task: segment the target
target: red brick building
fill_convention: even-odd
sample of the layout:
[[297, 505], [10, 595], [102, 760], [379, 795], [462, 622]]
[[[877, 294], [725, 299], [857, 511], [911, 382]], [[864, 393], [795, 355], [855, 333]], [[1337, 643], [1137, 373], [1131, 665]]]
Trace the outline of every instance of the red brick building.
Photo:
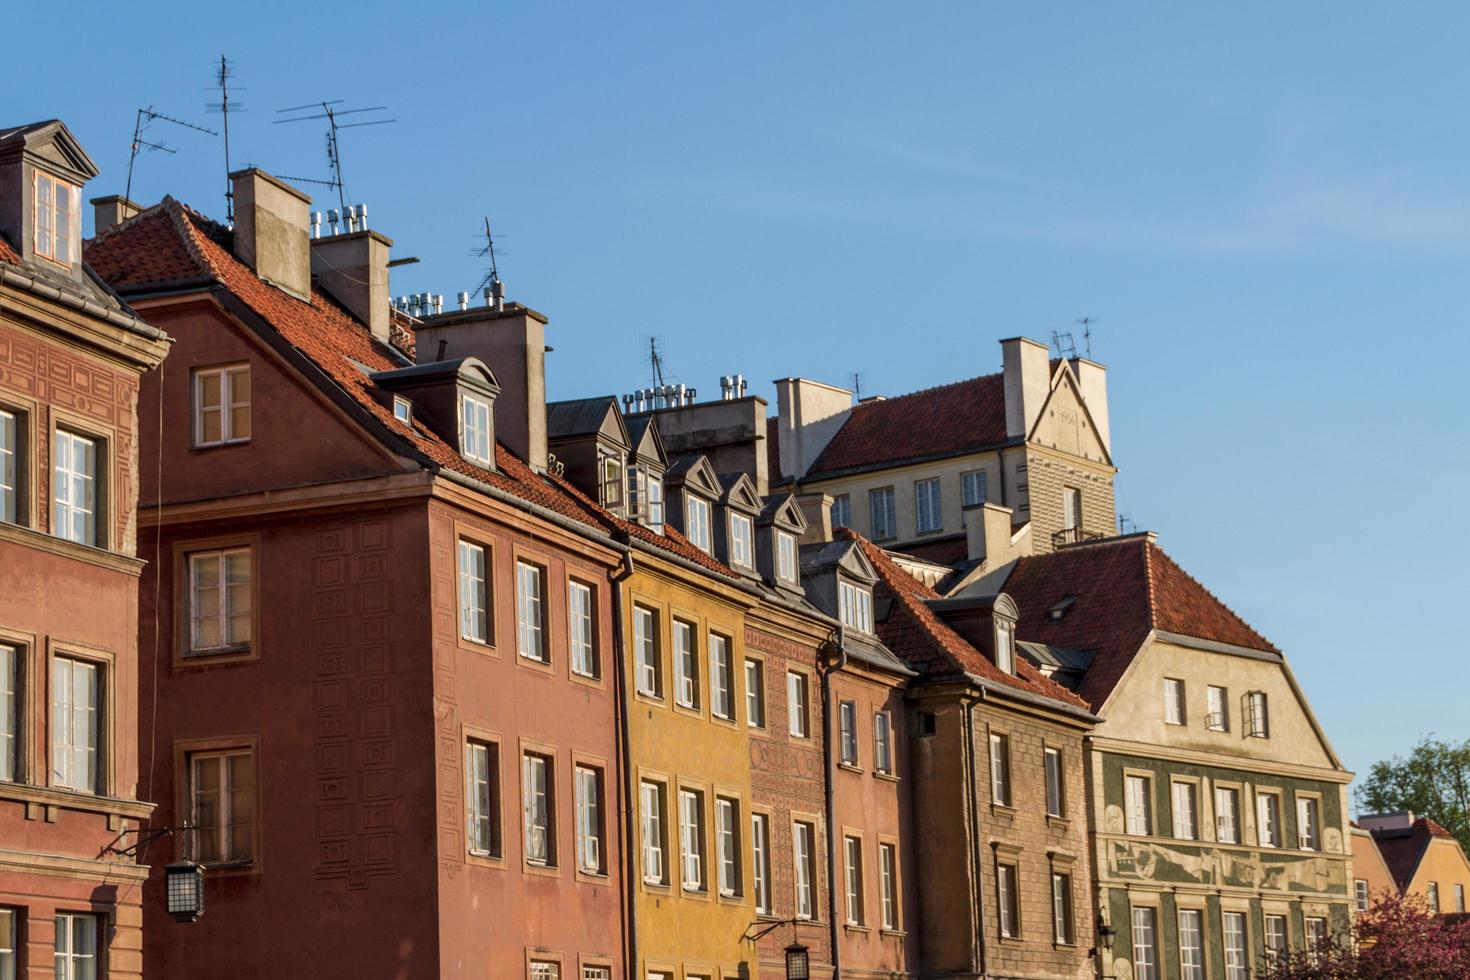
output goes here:
[[81, 260], [79, 210], [82, 187], [98, 170], [63, 123], [52, 121], [0, 131], [0, 853], [0, 976], [140, 977], [143, 869], [128, 849], [152, 807], [138, 799], [138, 579], [145, 565], [137, 556], [138, 393], [140, 377], [163, 360], [169, 340], [108, 293]]

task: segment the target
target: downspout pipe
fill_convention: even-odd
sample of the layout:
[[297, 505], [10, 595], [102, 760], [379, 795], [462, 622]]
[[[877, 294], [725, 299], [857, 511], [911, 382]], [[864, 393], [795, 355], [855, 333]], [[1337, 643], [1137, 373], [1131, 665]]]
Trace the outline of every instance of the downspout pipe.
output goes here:
[[640, 976], [641, 971], [638, 963], [637, 882], [641, 875], [641, 866], [634, 861], [638, 851], [632, 802], [634, 790], [631, 758], [627, 672], [624, 643], [624, 622], [623, 583], [634, 573], [634, 560], [631, 551], [624, 551], [622, 567], [612, 578], [614, 585], [612, 592], [614, 627], [614, 685], [616, 701], [615, 714], [618, 732], [618, 764], [622, 785], [621, 817], [624, 830], [621, 862], [626, 904], [624, 938], [624, 975], [630, 977]]
[[834, 783], [835, 777], [831, 719], [833, 714], [831, 675], [845, 668], [849, 660], [845, 647], [845, 628], [839, 625], [838, 629], [828, 638], [828, 650], [835, 646], [836, 662], [823, 664], [820, 673], [823, 708], [824, 813], [828, 846], [829, 920], [832, 974], [834, 980], [841, 980], [841, 965], [837, 860], [838, 847], [845, 847], [836, 829]]
[[966, 764], [965, 780], [967, 803], [967, 816], [970, 831], [973, 884], [972, 893], [974, 899], [976, 944], [974, 961], [976, 972], [983, 975], [986, 970], [984, 856], [981, 847], [981, 839], [976, 768], [976, 726], [973, 712], [976, 704], [985, 698], [983, 689], [963, 698], [963, 756]]

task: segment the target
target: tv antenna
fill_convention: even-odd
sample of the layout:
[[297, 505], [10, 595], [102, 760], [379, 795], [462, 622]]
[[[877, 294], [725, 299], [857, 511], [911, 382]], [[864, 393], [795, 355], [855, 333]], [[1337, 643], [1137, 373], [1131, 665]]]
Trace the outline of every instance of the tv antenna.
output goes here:
[[1075, 322], [1083, 327], [1083, 333], [1086, 356], [1090, 361], [1092, 356], [1091, 345], [1090, 341], [1091, 337], [1091, 325], [1100, 321], [1099, 317], [1084, 316], [1075, 320]]
[[226, 178], [225, 198], [227, 223], [233, 227], [233, 192], [229, 176], [231, 172], [230, 153], [230, 141], [228, 119], [231, 112], [245, 112], [245, 105], [230, 98], [231, 83], [235, 76], [232, 63], [222, 54], [215, 72], [215, 82], [212, 87], [219, 91], [219, 101], [206, 103], [206, 112], [221, 114], [223, 135]]
[[339, 198], [339, 206], [345, 210], [347, 206], [339, 140], [339, 130], [344, 129], [395, 123], [396, 119], [372, 119], [339, 123], [339, 117], [362, 113], [385, 111], [387, 106], [377, 106], [349, 109], [340, 107], [344, 100], [335, 99], [301, 105], [277, 110], [277, 114], [298, 113], [317, 109], [321, 111], [284, 119], [275, 119], [275, 125], [321, 119], [327, 119], [326, 154], [331, 177], [327, 180], [298, 177], [288, 177], [284, 179], [320, 184], [336, 190]]
[[1071, 332], [1061, 332], [1055, 330], [1051, 332], [1051, 345], [1059, 357], [1070, 360], [1077, 356], [1075, 342]]
[[163, 143], [144, 139], [143, 135], [149, 124], [155, 120], [160, 120], [210, 135], [219, 135], [216, 131], [157, 112], [152, 106], [137, 109], [135, 128], [130, 146], [130, 157], [124, 198], [131, 200], [131, 185], [136, 159], [141, 151], [161, 151], [172, 155], [177, 153], [177, 149]]
[[851, 372], [850, 379], [855, 401], [862, 401], [862, 389], [864, 378], [863, 372]]
[[487, 215], [484, 219], [484, 230], [483, 234], [484, 244], [473, 252], [474, 257], [488, 259], [488, 270], [476, 288], [472, 291], [471, 296], [479, 296], [486, 287], [494, 289], [502, 284], [498, 272], [497, 256], [505, 254], [503, 250], [498, 250], [491, 229], [490, 220]]
[[652, 384], [655, 390], [660, 390], [665, 386], [664, 357], [662, 349], [663, 343], [662, 336], [646, 336], [647, 355], [650, 366]]

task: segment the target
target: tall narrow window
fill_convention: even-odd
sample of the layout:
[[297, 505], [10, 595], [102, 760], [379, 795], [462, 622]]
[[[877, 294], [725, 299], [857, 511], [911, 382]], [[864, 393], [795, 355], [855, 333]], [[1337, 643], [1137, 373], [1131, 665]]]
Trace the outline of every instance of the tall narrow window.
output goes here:
[[1171, 678], [1165, 678], [1163, 682], [1164, 719], [1167, 724], [1179, 726], [1185, 724], [1185, 700], [1184, 681]]
[[755, 813], [751, 817], [752, 865], [755, 905], [757, 913], [769, 914], [774, 911], [771, 898], [771, 875], [770, 852], [769, 819], [765, 814]]
[[484, 644], [489, 642], [489, 626], [487, 582], [487, 553], [483, 546], [463, 540], [459, 541], [459, 593], [460, 631], [462, 638]]
[[19, 775], [18, 750], [21, 744], [21, 715], [20, 680], [21, 651], [15, 646], [0, 644], [0, 780], [16, 781]]
[[526, 752], [523, 757], [523, 801], [525, 836], [525, 858], [528, 863], [551, 866], [555, 864], [554, 813], [554, 785], [552, 779], [552, 761], [547, 756]]
[[1226, 688], [1210, 685], [1207, 689], [1207, 726], [1211, 731], [1225, 732], [1229, 730], [1228, 692]]
[[915, 482], [916, 527], [919, 533], [937, 532], [942, 529], [942, 513], [941, 486], [939, 478], [932, 478]]
[[844, 837], [845, 877], [846, 921], [850, 925], [862, 925], [864, 921], [862, 844], [859, 837]]
[[480, 856], [498, 858], [502, 856], [500, 828], [500, 779], [498, 747], [489, 743], [470, 741], [466, 747], [467, 839], [470, 853]]
[[96, 545], [98, 536], [97, 493], [97, 441], [57, 428], [54, 441], [53, 533], [64, 539], [87, 545]]
[[753, 523], [747, 515], [732, 513], [730, 517], [730, 558], [733, 565], [745, 568], [753, 568]]
[[1269, 738], [1269, 720], [1267, 696], [1265, 692], [1256, 691], [1248, 693], [1246, 697], [1247, 719], [1247, 737]]
[[63, 265], [71, 265], [77, 256], [76, 244], [79, 190], [63, 180], [38, 172], [35, 174], [34, 221], [36, 253]]
[[808, 679], [804, 673], [792, 671], [787, 674], [788, 714], [788, 733], [794, 737], [805, 738], [809, 736], [808, 693]]
[[545, 643], [544, 614], [544, 569], [528, 562], [517, 559], [516, 566], [517, 600], [517, 649], [520, 657], [544, 663], [548, 660]]
[[1063, 524], [1064, 530], [1075, 531], [1082, 527], [1082, 501], [1080, 489], [1065, 487], [1063, 491], [1063, 501], [1064, 505]]
[[1304, 928], [1306, 945], [1309, 961], [1314, 964], [1318, 963], [1328, 944], [1328, 935], [1327, 920], [1322, 917], [1306, 916], [1304, 920]]
[[247, 864], [253, 859], [255, 808], [255, 766], [252, 752], [246, 748], [221, 751], [198, 752], [189, 754], [189, 790], [193, 823], [195, 827], [196, 859], [204, 864]]
[[0, 980], [16, 980], [19, 971], [16, 921], [19, 913], [16, 909], [0, 908]]
[[96, 980], [98, 975], [97, 954], [97, 918], [91, 915], [71, 913], [57, 913], [55, 920], [54, 976], [59, 980]]
[[686, 537], [696, 546], [707, 553], [711, 551], [710, 506], [708, 501], [686, 492], [685, 497], [686, 501], [685, 520]]
[[1061, 749], [1046, 747], [1044, 751], [1044, 760], [1047, 815], [1054, 817], [1062, 817], [1064, 813], [1063, 774]]
[[894, 771], [891, 716], [888, 711], [879, 711], [874, 713], [874, 768], [877, 773], [891, 775]]
[[798, 821], [793, 824], [793, 856], [795, 879], [795, 918], [800, 919], [812, 919], [815, 913], [814, 886], [816, 870], [815, 863], [815, 832], [813, 824]]
[[1454, 885], [1454, 897], [1455, 907], [1454, 911], [1458, 913], [1464, 913], [1466, 909], [1465, 885], [1458, 883]]
[[988, 473], [983, 470], [967, 471], [962, 474], [962, 506], [969, 507], [986, 502], [988, 495]]
[[831, 523], [834, 528], [851, 526], [851, 503], [849, 494], [841, 494], [833, 496], [831, 506]]
[[1012, 801], [1009, 743], [1008, 736], [1003, 734], [990, 734], [990, 741], [992, 796], [992, 802], [999, 805], [1010, 806]]
[[1289, 949], [1287, 919], [1285, 915], [1267, 914], [1263, 918], [1264, 928], [1264, 947], [1268, 963], [1280, 963], [1289, 955]]
[[672, 624], [676, 691], [675, 696], [676, 703], [684, 707], [695, 709], [700, 708], [700, 673], [697, 647], [695, 637], [695, 628], [690, 624], [675, 619]]
[[840, 619], [843, 625], [868, 633], [873, 633], [872, 602], [871, 593], [869, 589], [843, 581], [839, 585], [839, 607]]
[[1132, 911], [1133, 953], [1134, 953], [1133, 969], [1135, 980], [1160, 980], [1160, 976], [1157, 952], [1157, 914], [1155, 909], [1146, 907], [1135, 907]]
[[1179, 942], [1181, 973], [1181, 980], [1205, 980], [1202, 914], [1199, 910], [1187, 909], [1179, 911]]
[[748, 727], [765, 728], [765, 695], [763, 662], [753, 659], [745, 659], [745, 690]]
[[1355, 907], [1358, 912], [1368, 912], [1370, 905], [1369, 883], [1364, 879], [1354, 879], [1354, 885]]
[[1434, 881], [1427, 882], [1426, 893], [1426, 903], [1429, 909], [1432, 913], [1437, 914], [1441, 911], [1438, 882]]
[[1073, 913], [1072, 880], [1069, 874], [1054, 872], [1051, 877], [1054, 926], [1054, 939], [1057, 944], [1072, 945], [1075, 941], [1073, 926]]
[[893, 487], [870, 490], [869, 496], [872, 536], [874, 540], [884, 540], [893, 538], [897, 535], [895, 500]]
[[1223, 912], [1222, 919], [1224, 942], [1226, 980], [1249, 980], [1250, 974], [1248, 959], [1245, 913], [1239, 912]]
[[195, 446], [208, 447], [249, 441], [251, 434], [251, 373], [248, 365], [225, 366], [194, 371]]
[[647, 475], [646, 490], [646, 524], [656, 533], [662, 534], [664, 529], [665, 515], [664, 488], [659, 475], [650, 471]]
[[740, 874], [739, 804], [736, 800], [718, 796], [715, 801], [718, 887], [720, 895], [730, 897], [740, 894], [741, 889]]
[[491, 410], [489, 402], [481, 398], [468, 394], [461, 394], [461, 454], [473, 461], [486, 465], [493, 463], [493, 448], [491, 444]]
[[702, 891], [706, 888], [704, 873], [705, 838], [703, 804], [703, 793], [691, 790], [679, 790], [679, 809], [682, 867], [682, 883], [685, 890]]
[[18, 415], [0, 408], [0, 523], [18, 523], [20, 518], [21, 454], [19, 443], [22, 430]]
[[[607, 508], [621, 514], [620, 508], [623, 502], [623, 462], [616, 454], [603, 454], [600, 458], [601, 503]], [[630, 517], [637, 516], [630, 513]]]
[[189, 584], [190, 654], [206, 654], [248, 649], [252, 631], [252, 573], [250, 548], [242, 547], [193, 553], [188, 556]]
[[656, 698], [663, 698], [661, 661], [659, 656], [657, 618], [654, 612], [645, 608], [635, 606], [633, 614], [634, 624], [634, 643], [637, 665], [637, 693]]
[[1280, 797], [1273, 793], [1257, 792], [1257, 825], [1259, 846], [1278, 848], [1282, 846], [1282, 835]]
[[1178, 839], [1189, 840], [1198, 840], [1198, 790], [1196, 784], [1184, 782], [1173, 782], [1171, 786], [1173, 829], [1173, 836]]
[[714, 716], [732, 721], [735, 717], [734, 676], [730, 652], [730, 642], [728, 638], [712, 632], [708, 637], [710, 672], [711, 698], [711, 711]]
[[589, 766], [579, 765], [574, 769], [577, 821], [577, 855], [578, 867], [581, 871], [592, 874], [600, 874], [604, 871], [603, 822], [603, 778], [601, 770]]
[[1215, 794], [1216, 840], [1221, 843], [1238, 844], [1240, 840], [1239, 827], [1239, 793], [1238, 789], [1216, 786]]
[[1320, 804], [1316, 798], [1302, 797], [1297, 799], [1297, 815], [1298, 847], [1303, 850], [1320, 851]]
[[55, 657], [52, 662], [51, 682], [51, 781], [54, 786], [89, 793], [99, 793], [99, 762], [101, 677], [98, 665], [66, 657]]
[[636, 465], [627, 468], [628, 514], [630, 519], [642, 519], [647, 520], [648, 514], [647, 488], [649, 483], [648, 473], [645, 467]]
[[1018, 870], [1014, 864], [999, 864], [997, 870], [999, 927], [1001, 936], [1009, 938], [1019, 938], [1021, 931]]
[[1015, 648], [1014, 625], [1010, 620], [996, 617], [995, 624], [996, 665], [999, 669], [1009, 674], [1015, 674]]
[[840, 762], [846, 765], [857, 766], [858, 760], [857, 708], [854, 701], [842, 701], [839, 705], [840, 737]]
[[797, 547], [795, 537], [788, 532], [776, 531], [777, 547], [777, 575], [780, 580], [789, 584], [794, 584], [798, 581], [797, 568]]
[[892, 931], [898, 928], [897, 857], [896, 845], [889, 843], [879, 843], [879, 859], [881, 906], [881, 927]]
[[1150, 835], [1152, 831], [1151, 781], [1147, 776], [1125, 775], [1125, 813], [1126, 833], [1134, 835]]
[[643, 877], [645, 882], [653, 884], [667, 884], [664, 843], [664, 791], [661, 784], [642, 780], [640, 787], [642, 853], [643, 859]]
[[574, 673], [587, 677], [595, 678], [601, 676], [595, 643], [594, 594], [591, 586], [569, 579], [568, 588], [568, 616], [571, 668]]

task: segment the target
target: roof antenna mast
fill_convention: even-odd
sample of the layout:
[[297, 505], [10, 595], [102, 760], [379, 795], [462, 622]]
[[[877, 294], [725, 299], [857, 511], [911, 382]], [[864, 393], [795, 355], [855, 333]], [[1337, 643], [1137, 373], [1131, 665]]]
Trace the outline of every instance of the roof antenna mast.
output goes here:
[[862, 389], [864, 378], [863, 373], [855, 371], [850, 376], [855, 401], [862, 402]]
[[650, 365], [652, 383], [656, 391], [665, 387], [664, 358], [661, 348], [662, 344], [662, 338], [658, 336], [647, 336], [648, 358]]
[[213, 136], [219, 134], [215, 131], [158, 112], [152, 107], [137, 109], [134, 134], [130, 146], [130, 157], [124, 198], [131, 200], [131, 184], [136, 160], [140, 152], [144, 150], [164, 152], [170, 154], [176, 154], [177, 150], [160, 142], [149, 141], [142, 138], [148, 124], [155, 120], [161, 120]]
[[290, 123], [319, 119], [327, 119], [326, 154], [331, 177], [326, 180], [297, 177], [288, 177], [283, 179], [322, 184], [336, 190], [339, 198], [339, 205], [344, 212], [347, 208], [339, 139], [339, 129], [395, 123], [397, 119], [374, 119], [357, 122], [338, 123], [338, 117], [359, 113], [373, 112], [386, 110], [387, 106], [379, 106], [350, 109], [339, 108], [343, 100], [336, 98], [277, 110], [277, 114], [296, 113], [319, 108], [321, 111], [273, 121], [277, 124]]
[[231, 62], [222, 54], [216, 72], [214, 88], [218, 89], [220, 96], [219, 101], [206, 103], [206, 112], [221, 114], [223, 135], [226, 176], [226, 186], [225, 195], [227, 224], [233, 228], [233, 191], [229, 176], [231, 171], [230, 154], [230, 141], [228, 119], [230, 113], [246, 110], [244, 104], [230, 100], [230, 83], [234, 75]]
[[1099, 322], [1100, 318], [1088, 316], [1075, 319], [1075, 322], [1083, 327], [1083, 335], [1086, 354], [1087, 359], [1091, 360], [1092, 356], [1091, 345], [1091, 324]]
[[484, 221], [483, 244], [473, 252], [474, 257], [488, 259], [488, 269], [478, 285], [469, 295], [477, 296], [488, 289], [491, 296], [503, 295], [503, 285], [498, 273], [498, 256], [506, 254], [503, 250], [498, 249], [492, 234], [490, 219], [486, 215]]

